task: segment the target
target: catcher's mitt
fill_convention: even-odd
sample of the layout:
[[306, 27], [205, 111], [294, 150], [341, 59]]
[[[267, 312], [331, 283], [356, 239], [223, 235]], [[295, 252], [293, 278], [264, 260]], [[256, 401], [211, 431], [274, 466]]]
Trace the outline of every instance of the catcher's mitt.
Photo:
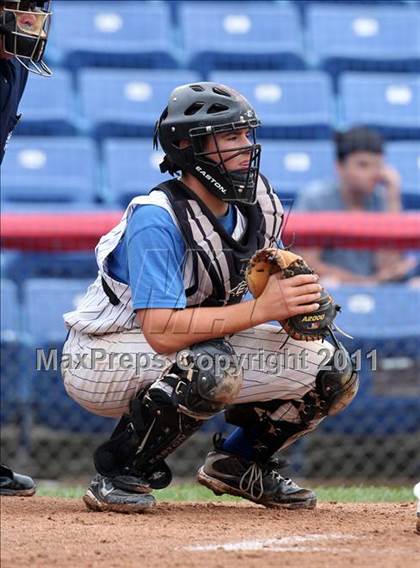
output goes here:
[[[257, 299], [262, 293], [270, 276], [280, 272], [283, 279], [302, 274], [313, 274], [314, 272], [306, 263], [302, 257], [289, 251], [273, 248], [268, 248], [257, 251], [250, 260], [246, 272], [246, 278], [249, 290]], [[322, 288], [321, 297], [317, 301], [319, 308], [313, 312], [294, 316], [280, 322], [285, 331], [294, 339], [312, 341], [321, 339], [332, 333], [331, 326], [340, 308], [326, 290]]]

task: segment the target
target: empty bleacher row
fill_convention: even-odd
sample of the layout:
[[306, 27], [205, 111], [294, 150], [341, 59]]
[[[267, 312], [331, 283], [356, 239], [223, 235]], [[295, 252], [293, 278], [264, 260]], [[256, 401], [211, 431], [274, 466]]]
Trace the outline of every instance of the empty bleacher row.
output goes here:
[[[9, 211], [20, 207], [39, 208], [46, 204], [84, 209], [107, 204], [114, 207], [124, 207], [134, 195], [147, 193], [155, 185], [164, 179], [159, 169], [162, 154], [161, 150], [153, 150], [151, 139], [123, 138], [110, 138], [105, 140], [100, 152], [92, 139], [85, 137], [15, 137], [7, 152], [7, 156], [2, 166], [2, 210]], [[331, 178], [334, 170], [334, 150], [332, 141], [322, 140], [261, 140], [262, 146], [261, 170], [270, 180], [274, 188], [283, 199], [293, 199], [301, 188], [314, 180]], [[387, 157], [390, 164], [397, 168], [402, 177], [402, 193], [403, 203], [406, 208], [420, 208], [420, 143], [416, 141], [396, 141], [387, 144]]]
[[160, 154], [151, 149], [152, 130], [171, 90], [178, 84], [206, 79], [227, 83], [244, 93], [256, 109], [263, 123], [259, 133], [264, 142], [262, 167], [281, 197], [290, 199], [309, 181], [332, 176], [333, 152], [330, 140], [333, 129], [364, 123], [382, 131], [389, 143], [390, 162], [402, 172], [404, 208], [417, 208], [420, 204], [420, 78], [414, 71], [420, 70], [420, 10], [410, 1], [326, 3], [298, 2], [127, 2], [86, 2], [56, 0], [47, 56], [55, 72], [49, 80], [31, 75], [21, 106], [23, 115], [2, 167], [2, 204], [7, 208], [53, 206], [84, 208], [112, 205], [124, 206], [133, 195], [146, 192], [161, 178], [158, 166]]
[[[1, 365], [2, 395], [1, 418], [2, 426], [13, 420], [24, 406], [26, 413], [31, 413], [33, 422], [56, 429], [76, 432], [109, 431], [114, 421], [89, 414], [66, 396], [60, 373], [59, 364], [66, 332], [63, 323], [62, 314], [73, 309], [91, 281], [84, 279], [33, 279], [26, 280], [23, 287], [23, 297], [19, 298], [16, 285], [10, 280], [1, 279]], [[338, 324], [358, 337], [347, 346], [355, 356], [361, 371], [361, 392], [349, 411], [323, 426], [329, 431], [359, 434], [373, 433], [377, 434], [411, 432], [420, 426], [415, 395], [417, 387], [416, 378], [420, 365], [417, 342], [420, 332], [417, 310], [406, 313], [407, 301], [418, 308], [419, 290], [396, 284], [384, 287], [343, 286], [333, 292], [344, 309]], [[366, 409], [375, 406], [377, 413], [385, 416], [387, 420], [367, 419]], [[406, 315], [404, 323], [395, 322], [395, 309], [402, 309]], [[362, 418], [359, 423], [355, 418], [359, 413]], [[399, 380], [395, 382], [395, 373], [398, 373]], [[391, 293], [393, 299], [392, 306], [389, 301]]]
[[213, 69], [296, 69], [315, 67], [324, 68], [335, 74], [343, 69], [414, 71], [420, 68], [420, 44], [418, 36], [420, 14], [415, 2], [361, 2], [350, 4], [346, 2], [315, 3], [305, 2], [163, 2], [135, 2], [125, 1], [91, 2], [55, 0], [50, 50], [50, 62], [73, 68], [95, 65], [125, 67], [172, 68], [190, 68], [206, 74]]
[[[420, 138], [420, 77], [414, 74], [346, 73], [340, 77], [338, 95], [334, 96], [331, 81], [326, 73], [318, 71], [252, 71], [216, 71], [209, 74], [209, 80], [227, 84], [242, 92], [256, 109], [262, 121], [261, 134], [266, 137], [283, 138], [328, 138], [335, 127], [344, 127], [360, 122], [378, 128], [389, 138]], [[25, 135], [88, 135], [98, 140], [111, 136], [151, 136], [157, 119], [166, 104], [170, 93], [177, 85], [203, 80], [197, 72], [185, 70], [136, 70], [85, 68], [77, 73], [75, 86], [70, 71], [57, 69], [47, 86], [43, 77], [31, 77], [21, 104], [23, 118], [15, 133]]]

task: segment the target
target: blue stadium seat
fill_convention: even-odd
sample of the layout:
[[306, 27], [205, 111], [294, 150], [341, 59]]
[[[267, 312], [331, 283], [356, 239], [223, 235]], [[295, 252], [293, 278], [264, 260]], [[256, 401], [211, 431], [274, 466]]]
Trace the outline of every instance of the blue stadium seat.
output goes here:
[[420, 21], [420, 13], [396, 6], [350, 5], [321, 5], [315, 4], [308, 7], [307, 17], [309, 41], [309, 52], [315, 63], [335, 74], [343, 70], [400, 71], [411, 71], [420, 70], [420, 41], [419, 37]]
[[403, 74], [385, 74], [345, 73], [340, 80], [340, 89], [342, 100], [342, 123], [346, 127], [361, 123], [377, 128], [390, 138], [420, 138], [420, 79], [417, 75]]
[[159, 2], [134, 2], [126, 1], [88, 2], [84, 1], [76, 2], [54, 2], [54, 13], [48, 50], [51, 61], [73, 68], [84, 66], [146, 67], [151, 68], [177, 68], [177, 62], [174, 56], [175, 47], [172, 42], [169, 12], [167, 5]]
[[[323, 429], [330, 432], [343, 432], [355, 434], [375, 434], [382, 435], [417, 431], [420, 427], [420, 418], [418, 398], [420, 360], [418, 348], [420, 336], [420, 324], [417, 316], [420, 309], [420, 289], [411, 288], [404, 284], [391, 284], [373, 287], [363, 287], [352, 285], [345, 285], [330, 290], [338, 304], [344, 309], [337, 319], [337, 325], [353, 336], [354, 340], [342, 339], [348, 350], [356, 355], [359, 349], [358, 359], [360, 371], [360, 390], [350, 408], [330, 421], [326, 421]], [[405, 319], [400, 323], [394, 319], [397, 313], [404, 313]]]
[[7, 336], [15, 338], [18, 335], [21, 328], [20, 319], [20, 311], [17, 298], [17, 289], [15, 283], [3, 278], [0, 280], [1, 292], [0, 298], [1, 302], [0, 320], [1, 324], [0, 327], [2, 338]]
[[21, 293], [21, 287], [26, 280], [33, 278], [51, 278], [74, 279], [95, 278], [98, 270], [94, 252], [94, 250], [89, 251], [67, 252], [34, 252], [12, 251], [2, 251], [1, 255], [2, 259], [2, 271], [3, 277], [11, 280], [18, 285], [18, 293]]
[[94, 145], [91, 140], [82, 138], [46, 138], [16, 137], [7, 149], [6, 155], [2, 167], [2, 200], [13, 202], [50, 202], [69, 203], [73, 202], [86, 203], [94, 201], [95, 191], [96, 158]]
[[83, 112], [87, 120], [87, 127], [91, 133], [98, 137], [109, 136], [151, 136], [156, 122], [167, 103], [171, 91], [177, 86], [184, 83], [196, 82], [200, 79], [196, 73], [188, 71], [164, 71], [110, 70], [87, 69], [80, 72], [80, 82]]
[[78, 128], [74, 106], [75, 93], [72, 86], [70, 73], [60, 69], [55, 69], [53, 75], [48, 80], [36, 75], [30, 78], [26, 87], [19, 109], [23, 116], [16, 129], [16, 134], [27, 135], [51, 135], [64, 136], [76, 134]]
[[[418, 310], [420, 310], [420, 289], [412, 288], [404, 284], [387, 284], [379, 286], [366, 287], [347, 285], [332, 289], [331, 292], [339, 305], [343, 306], [343, 312], [337, 318], [337, 324], [351, 335], [373, 340], [378, 339], [382, 340], [403, 337], [420, 337], [420, 321], [418, 317]], [[404, 313], [404, 320], [400, 323], [394, 321], [396, 313]], [[406, 309], [410, 305], [413, 309]]]
[[261, 162], [260, 171], [268, 178], [279, 197], [293, 198], [300, 189], [312, 181], [320, 179], [329, 179], [332, 175], [334, 164], [334, 152], [333, 143], [326, 141], [298, 141], [294, 140], [282, 141], [259, 140], [262, 145]]
[[74, 310], [80, 298], [84, 295], [91, 280], [70, 280], [50, 278], [35, 278], [27, 281], [24, 285], [24, 323], [26, 331], [38, 342], [53, 341], [59, 342], [64, 340], [66, 336], [66, 331], [63, 320], [63, 313]]
[[258, 5], [244, 2], [196, 2], [185, 2], [180, 8], [180, 19], [189, 66], [206, 74], [213, 69], [300, 69], [304, 68], [302, 50], [302, 33], [297, 12], [294, 6], [281, 3], [258, 2]]
[[215, 72], [210, 75], [210, 80], [222, 83], [237, 89], [250, 101], [262, 122], [261, 135], [266, 137], [307, 138], [324, 138], [330, 136], [333, 119], [333, 102], [330, 82], [326, 74], [319, 72], [248, 72]]
[[1, 424], [19, 421], [21, 405], [28, 401], [28, 389], [29, 385], [25, 354], [25, 348], [22, 333], [20, 306], [18, 302], [17, 289], [13, 282], [2, 278], [0, 282], [1, 314], [0, 366], [1, 393], [0, 402], [0, 420]]
[[156, 185], [166, 179], [160, 171], [159, 165], [163, 157], [162, 150], [153, 150], [151, 139], [145, 140], [110, 139], [104, 142], [104, 155], [107, 174], [108, 187], [111, 201], [125, 207], [135, 195], [146, 194]]
[[387, 156], [389, 163], [398, 170], [402, 178], [402, 200], [405, 209], [420, 209], [420, 140], [407, 142], [395, 142], [387, 144]]
[[[25, 315], [24, 326], [31, 339], [31, 364], [29, 368], [33, 371], [31, 378], [33, 389], [32, 393], [33, 415], [34, 422], [54, 429], [77, 432], [110, 432], [115, 423], [113, 420], [93, 415], [83, 409], [67, 395], [64, 388], [59, 365], [61, 358], [63, 344], [66, 337], [66, 330], [63, 319], [63, 313], [73, 310], [76, 306], [78, 299], [84, 295], [91, 280], [76, 280], [44, 279], [29, 279], [24, 286], [24, 302], [23, 307]], [[51, 367], [47, 368], [48, 358], [55, 351], [57, 355], [58, 368]], [[36, 353], [35, 349], [42, 349], [44, 354], [44, 363]], [[34, 370], [34, 362], [37, 358], [41, 369]], [[50, 364], [54, 366], [54, 358], [50, 358]]]

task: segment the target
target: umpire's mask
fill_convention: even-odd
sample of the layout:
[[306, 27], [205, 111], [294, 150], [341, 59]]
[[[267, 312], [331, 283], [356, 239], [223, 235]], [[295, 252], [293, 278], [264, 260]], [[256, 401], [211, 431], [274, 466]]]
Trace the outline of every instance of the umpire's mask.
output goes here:
[[50, 76], [52, 72], [43, 60], [44, 53], [48, 37], [51, 13], [50, 8], [51, 0], [43, 1], [17, 0], [11, 0], [4, 2], [0, 2], [0, 36], [4, 52], [13, 56], [29, 71], [42, 76]]

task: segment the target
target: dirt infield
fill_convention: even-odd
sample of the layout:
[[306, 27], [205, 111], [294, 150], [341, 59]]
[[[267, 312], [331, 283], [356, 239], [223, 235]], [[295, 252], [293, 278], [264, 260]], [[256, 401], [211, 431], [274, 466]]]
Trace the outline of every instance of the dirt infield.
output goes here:
[[24, 566], [47, 568], [51, 566], [70, 567], [151, 567], [161, 566], [182, 567], [186, 566], [216, 568], [238, 566], [242, 568], [283, 566], [287, 567], [312, 568], [329, 566], [354, 568], [358, 566], [408, 568], [419, 566], [420, 535], [415, 534], [415, 516], [413, 503], [385, 504], [355, 504], [321, 503], [315, 511], [288, 511], [268, 510], [251, 504], [221, 503], [160, 503], [152, 512], [140, 515], [88, 512], [81, 501], [74, 499], [54, 499], [45, 497], [19, 498], [3, 497], [1, 501], [1, 568]]

